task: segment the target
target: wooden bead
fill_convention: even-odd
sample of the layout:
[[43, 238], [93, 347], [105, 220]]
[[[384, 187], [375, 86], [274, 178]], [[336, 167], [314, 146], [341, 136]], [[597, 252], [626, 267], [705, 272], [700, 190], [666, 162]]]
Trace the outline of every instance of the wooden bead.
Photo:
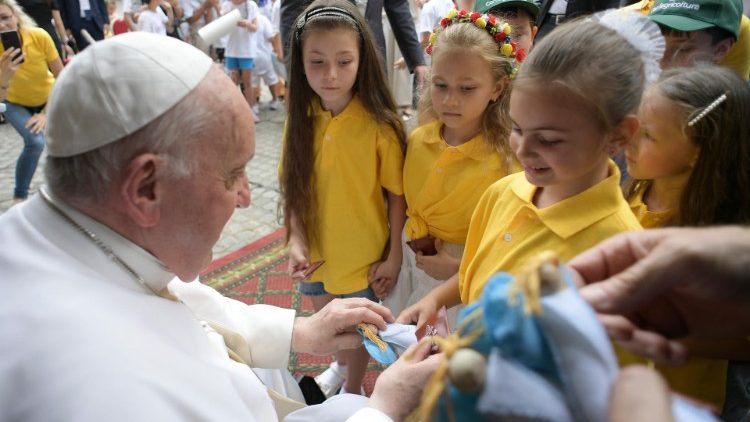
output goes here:
[[484, 356], [475, 350], [468, 348], [463, 348], [456, 351], [450, 359], [449, 363], [448, 372], [451, 383], [460, 390], [467, 393], [477, 392], [483, 389], [485, 381], [487, 364]]

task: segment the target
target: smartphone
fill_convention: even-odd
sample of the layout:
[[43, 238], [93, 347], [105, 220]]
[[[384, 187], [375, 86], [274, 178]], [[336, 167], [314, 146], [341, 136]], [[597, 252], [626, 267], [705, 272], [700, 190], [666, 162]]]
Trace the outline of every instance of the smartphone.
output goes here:
[[431, 236], [427, 236], [412, 240], [406, 242], [407, 244], [415, 253], [420, 252], [425, 256], [429, 256], [436, 255], [437, 251], [435, 247], [435, 238]]
[[321, 261], [317, 261], [310, 264], [308, 268], [304, 271], [303, 275], [306, 280], [321, 266], [326, 262], [322, 259]]
[[[5, 50], [12, 48], [17, 48], [20, 54], [21, 51], [21, 45], [20, 38], [17, 31], [6, 31], [4, 32], [0, 32], [0, 39]], [[23, 63], [23, 60], [20, 62]]]

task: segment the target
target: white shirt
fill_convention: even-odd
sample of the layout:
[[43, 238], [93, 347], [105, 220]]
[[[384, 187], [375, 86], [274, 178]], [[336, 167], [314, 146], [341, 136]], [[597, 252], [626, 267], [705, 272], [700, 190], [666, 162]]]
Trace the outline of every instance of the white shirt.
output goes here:
[[455, 5], [452, 0], [431, 0], [423, 6], [417, 24], [417, 32], [421, 34], [426, 32], [428, 33], [432, 32], [435, 27], [439, 25], [441, 19], [444, 18], [448, 11], [455, 8]]
[[[230, 32], [225, 52], [225, 57], [246, 58], [254, 58], [256, 55], [256, 50], [255, 31], [251, 31], [247, 28], [237, 26]], [[251, 21], [256, 20], [259, 14], [259, 9], [256, 3], [252, 0], [247, 0], [237, 5], [230, 1], [225, 1], [222, 6], [222, 15], [230, 12], [235, 9], [239, 10], [242, 19]]]
[[149, 9], [145, 9], [140, 12], [137, 23], [137, 30], [139, 31], [148, 32], [160, 35], [166, 36], [166, 25], [168, 21], [168, 16], [164, 13], [160, 7], [157, 7], [156, 11], [152, 11]]
[[261, 14], [257, 19], [257, 29], [255, 38], [256, 44], [257, 57], [267, 58], [270, 62], [270, 57], [273, 53], [273, 47], [270, 40], [278, 33], [274, 30], [270, 21], [267, 17]]
[[272, 14], [271, 21], [273, 28], [276, 33], [280, 33], [280, 4], [281, 0], [274, 0], [272, 6]]
[[[278, 419], [266, 388], [248, 366], [229, 359], [222, 337], [200, 321], [209, 321], [231, 330], [247, 340], [252, 367], [284, 368], [288, 362], [295, 311], [264, 305], [249, 305], [221, 296], [218, 292], [198, 282], [186, 283], [176, 279], [155, 257], [103, 225], [56, 200], [55, 202], [75, 221], [95, 234], [141, 276], [149, 288], [140, 285], [128, 272], [106, 257], [100, 248], [57, 214], [38, 195], [0, 216], [0, 339], [0, 420], [49, 421], [183, 421], [187, 420], [274, 421]], [[174, 302], [152, 293], [166, 288], [185, 303]], [[367, 420], [365, 415], [373, 409], [363, 409], [351, 420]]]
[[[194, 15], [196, 11], [203, 5], [204, 0], [178, 0], [184, 12], [184, 19], [186, 20]], [[195, 30], [197, 30], [203, 27], [206, 23], [203, 16], [190, 26]]]

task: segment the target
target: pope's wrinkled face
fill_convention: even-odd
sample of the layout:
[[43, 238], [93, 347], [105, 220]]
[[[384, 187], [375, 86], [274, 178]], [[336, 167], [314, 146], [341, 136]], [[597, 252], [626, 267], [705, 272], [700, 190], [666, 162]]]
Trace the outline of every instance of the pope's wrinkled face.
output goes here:
[[171, 239], [164, 239], [172, 245], [172, 249], [165, 248], [160, 259], [183, 280], [193, 279], [211, 263], [212, 249], [218, 240], [225, 225], [236, 209], [248, 207], [250, 203], [250, 194], [246, 166], [254, 154], [255, 147], [253, 118], [247, 103], [228, 77], [216, 70], [211, 80], [202, 82], [211, 84], [212, 88], [206, 97], [205, 106], [217, 111], [215, 120], [199, 140], [195, 140], [189, 152], [197, 164], [197, 170], [191, 176], [183, 178], [168, 178], [165, 182], [166, 203], [160, 220]]

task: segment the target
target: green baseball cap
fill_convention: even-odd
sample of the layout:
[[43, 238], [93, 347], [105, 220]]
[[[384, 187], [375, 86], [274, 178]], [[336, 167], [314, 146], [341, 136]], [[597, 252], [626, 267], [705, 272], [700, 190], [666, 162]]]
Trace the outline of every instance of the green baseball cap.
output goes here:
[[649, 18], [657, 23], [679, 31], [689, 32], [706, 29], [712, 27], [719, 27], [738, 37], [743, 8], [742, 0], [657, 0], [649, 13]]
[[475, 11], [481, 13], [487, 13], [492, 9], [516, 7], [526, 10], [531, 16], [533, 20], [536, 20], [540, 10], [539, 6], [535, 0], [477, 0]]

